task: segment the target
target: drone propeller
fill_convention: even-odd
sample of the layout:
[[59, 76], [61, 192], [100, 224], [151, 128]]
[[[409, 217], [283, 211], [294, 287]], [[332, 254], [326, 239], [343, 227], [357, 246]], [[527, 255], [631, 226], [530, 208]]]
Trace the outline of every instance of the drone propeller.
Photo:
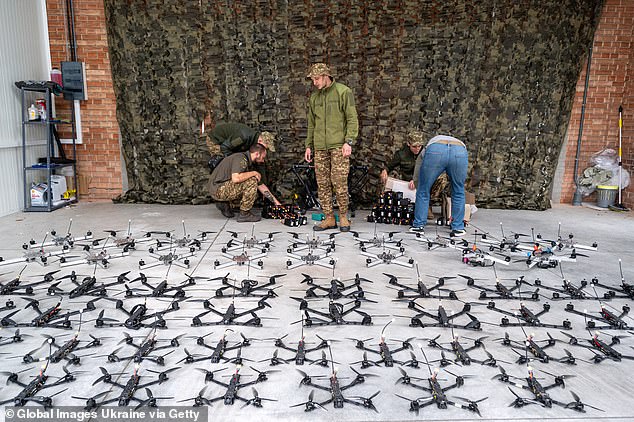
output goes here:
[[136, 406], [134, 410], [137, 410], [143, 406], [147, 404], [150, 404], [150, 406], [155, 406], [157, 398], [158, 399], [163, 399], [167, 400], [175, 398], [173, 397], [154, 397], [150, 389], [149, 388], [145, 388], [146, 393], [148, 398], [147, 399], [142, 401]]
[[17, 372], [2, 371], [1, 370], [0, 375], [4, 375], [9, 377], [6, 382], [7, 384], [7, 386], [12, 379], [12, 378], [16, 378], [17, 380], [17, 375], [21, 374], [22, 373], [33, 369], [33, 367], [30, 367]]
[[256, 407], [260, 407], [262, 406], [261, 401], [279, 401], [275, 399], [273, 399], [260, 397], [259, 394], [256, 389], [252, 387], [253, 398], [246, 401], [244, 405], [240, 408], [243, 408], [249, 405], [252, 405]]
[[211, 405], [211, 403], [209, 399], [203, 397], [204, 394], [208, 386], [204, 386], [199, 392], [197, 396], [177, 401], [177, 403], [180, 403], [188, 401], [193, 400], [195, 401], [196, 405], [200, 405], [204, 404], [207, 405]]
[[313, 401], [314, 395], [315, 390], [311, 390], [311, 393], [309, 394], [308, 401], [300, 403], [293, 405], [289, 406], [292, 408], [294, 407], [305, 406], [305, 410], [308, 411], [314, 410], [317, 407], [323, 410], [328, 411], [325, 407], [318, 403]]
[[564, 406], [565, 408], [570, 409], [577, 410], [577, 411], [585, 413], [585, 409], [583, 408], [588, 407], [602, 412], [605, 411], [599, 408], [582, 402], [577, 394], [573, 391], [571, 391], [571, 395], [573, 396], [574, 400], [574, 401], [569, 403]]
[[125, 373], [108, 373], [108, 372], [105, 368], [101, 367], [99, 367], [103, 375], [93, 382], [93, 386], [102, 381], [104, 381], [109, 382], [112, 376], [118, 375], [122, 375]]
[[509, 387], [508, 386], [509, 391], [517, 398], [511, 403], [510, 403], [508, 407], [520, 407], [530, 403], [538, 404], [542, 406], [543, 407], [545, 407], [545, 405], [539, 401], [532, 399], [526, 398], [522, 398]]
[[468, 403], [468, 408], [474, 412], [478, 414], [478, 416], [481, 416], [479, 409], [477, 405], [477, 404], [486, 400], [489, 398], [488, 396], [484, 398], [476, 400], [471, 400], [462, 397], [456, 396], [457, 399], [464, 401]]

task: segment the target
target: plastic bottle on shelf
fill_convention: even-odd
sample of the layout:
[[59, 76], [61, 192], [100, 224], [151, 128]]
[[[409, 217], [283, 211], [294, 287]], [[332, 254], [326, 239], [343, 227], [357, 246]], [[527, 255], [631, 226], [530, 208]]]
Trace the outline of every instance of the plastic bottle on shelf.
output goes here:
[[31, 104], [29, 108], [28, 109], [28, 120], [31, 121], [37, 120], [39, 116], [39, 113], [38, 108], [34, 105], [36, 104]]

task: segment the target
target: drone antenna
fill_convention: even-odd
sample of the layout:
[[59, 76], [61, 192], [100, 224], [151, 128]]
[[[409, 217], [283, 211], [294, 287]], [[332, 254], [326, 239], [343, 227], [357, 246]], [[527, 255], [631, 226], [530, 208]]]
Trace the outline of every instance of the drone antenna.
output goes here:
[[621, 279], [621, 283], [623, 284], [625, 280], [623, 274], [622, 265], [622, 261], [620, 258], [618, 259], [619, 265], [620, 275]]
[[558, 239], [561, 239], [561, 222], [558, 222], [558, 230], [557, 235]]
[[383, 328], [381, 332], [381, 338], [384, 339], [384, 333], [386, 329], [394, 320], [395, 319], [391, 319]]
[[49, 233], [47, 232], [45, 235], [40, 248], [40, 251], [43, 251], [44, 249], [44, 245], [46, 240]]
[[81, 330], [82, 323], [83, 309], [82, 309], [80, 310], [79, 311], [79, 325], [78, 329], [76, 333], [76, 336], [77, 338]]
[[422, 353], [425, 360], [426, 366], [427, 364], [428, 370], [429, 372], [431, 377], [433, 377], [432, 370], [423, 348], [421, 344], [418, 344], [419, 348], [420, 348]]
[[68, 230], [67, 228], [67, 233], [70, 237], [71, 233], [71, 229], [72, 223], [73, 222], [72, 218], [70, 218], [69, 223]]
[[502, 234], [502, 238], [505, 239], [505, 236], [503, 227], [503, 223], [502, 222], [498, 223], [500, 224], [501, 234]]
[[331, 360], [331, 366], [333, 377], [335, 374], [334, 361], [331, 347], [331, 343], [329, 340], [327, 343]]
[[187, 236], [186, 228], [185, 227], [185, 223], [184, 219], [182, 220], [183, 234], [184, 238], [188, 237]]
[[19, 280], [24, 270], [26, 269], [27, 265], [25, 265], [19, 273], [17, 277]]
[[301, 338], [303, 341], [304, 337], [304, 329], [303, 331], [304, 325], [304, 314], [301, 310], [300, 312], [301, 316]]
[[535, 228], [531, 227], [531, 232], [532, 242], [535, 243], [536, 243], [534, 229]]
[[93, 278], [95, 277], [97, 266], [98, 265], [96, 261], [94, 266], [93, 273]]
[[420, 282], [421, 280], [421, 276], [420, 274], [418, 262], [417, 261], [415, 265], [417, 276], [417, 282]]
[[494, 272], [494, 276], [495, 278], [496, 284], [500, 282], [499, 281], [496, 268], [495, 266], [495, 262], [493, 262], [492, 266], [491, 266]]
[[128, 237], [131, 236], [131, 219], [130, 218], [128, 222], [128, 226], [127, 235]]
[[49, 355], [47, 359], [46, 358], [46, 363], [42, 368], [40, 374], [41, 375], [43, 375], [46, 371], [50, 362], [50, 361], [52, 354], [52, 347], [53, 339], [51, 338], [48, 339], [49, 347]]

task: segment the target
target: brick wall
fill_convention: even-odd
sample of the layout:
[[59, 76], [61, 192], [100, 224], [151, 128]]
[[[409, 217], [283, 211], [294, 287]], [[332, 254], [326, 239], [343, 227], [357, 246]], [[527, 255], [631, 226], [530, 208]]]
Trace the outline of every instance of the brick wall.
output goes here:
[[[596, 152], [607, 147], [617, 150], [619, 137], [618, 118], [619, 105], [623, 105], [623, 167], [632, 174], [634, 167], [634, 74], [634, 0], [606, 0], [594, 40], [589, 83], [586, 104], [581, 149], [579, 160], [579, 173], [589, 166], [589, 158]], [[578, 80], [575, 99], [569, 124], [563, 183], [561, 197], [561, 203], [571, 203], [575, 189], [573, 171], [578, 138], [587, 62], [583, 60], [583, 70]], [[623, 193], [623, 202], [631, 209], [634, 205], [634, 188], [630, 185]]]
[[[77, 61], [85, 61], [88, 92], [88, 100], [80, 102], [83, 144], [77, 146], [78, 156], [78, 173], [80, 177], [80, 189], [88, 194], [81, 197], [82, 200], [108, 200], [122, 192], [121, 165], [119, 141], [119, 128], [116, 118], [116, 105], [111, 76], [106, 29], [103, 4], [103, 0], [83, 0], [74, 2]], [[71, 54], [69, 49], [66, 14], [66, 0], [46, 0], [47, 8], [52, 65], [60, 68], [60, 62], [71, 60]], [[60, 108], [64, 107], [63, 101], [58, 101]]]

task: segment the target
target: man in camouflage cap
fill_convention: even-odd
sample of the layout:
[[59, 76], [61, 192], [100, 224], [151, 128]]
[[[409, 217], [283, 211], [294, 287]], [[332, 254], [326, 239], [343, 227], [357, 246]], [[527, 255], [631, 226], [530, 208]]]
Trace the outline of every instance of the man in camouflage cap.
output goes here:
[[221, 154], [225, 157], [236, 152], [244, 152], [248, 151], [250, 147], [256, 143], [260, 143], [271, 152], [275, 152], [274, 144], [275, 138], [273, 134], [269, 132], [260, 132], [255, 130], [244, 124], [235, 122], [219, 122], [208, 134], [211, 144], [209, 145], [211, 154]]
[[254, 164], [263, 164], [267, 154], [267, 150], [263, 145], [256, 143], [250, 147], [248, 152], [239, 152], [226, 157], [214, 170], [211, 175], [209, 188], [211, 196], [216, 202], [216, 206], [226, 218], [230, 218], [234, 216], [230, 203], [237, 200], [240, 204], [240, 214], [237, 218], [237, 222], [258, 222], [261, 217], [252, 213], [251, 209], [257, 197], [258, 190], [266, 198], [277, 205], [280, 205], [279, 201], [273, 196], [266, 185], [262, 183], [261, 175], [255, 168]]
[[347, 217], [349, 199], [348, 194], [348, 177], [352, 147], [358, 135], [358, 119], [353, 94], [350, 88], [334, 80], [330, 67], [322, 62], [311, 65], [307, 75], [311, 80], [316, 89], [311, 95], [309, 100], [307, 117], [308, 121], [308, 131], [305, 143], [305, 160], [310, 163], [314, 157], [318, 195], [325, 218], [320, 224], [313, 227], [317, 231], [337, 228], [333, 207], [333, 188], [339, 208], [339, 225], [342, 232], [350, 231], [350, 222]]
[[417, 158], [421, 150], [424, 143], [424, 135], [418, 131], [412, 131], [407, 136], [407, 144], [401, 147], [394, 155], [385, 168], [381, 171], [380, 176], [381, 183], [385, 185], [388, 177], [388, 173], [393, 171], [399, 168], [399, 175], [402, 180], [408, 180], [410, 190], [414, 190], [414, 170]]

